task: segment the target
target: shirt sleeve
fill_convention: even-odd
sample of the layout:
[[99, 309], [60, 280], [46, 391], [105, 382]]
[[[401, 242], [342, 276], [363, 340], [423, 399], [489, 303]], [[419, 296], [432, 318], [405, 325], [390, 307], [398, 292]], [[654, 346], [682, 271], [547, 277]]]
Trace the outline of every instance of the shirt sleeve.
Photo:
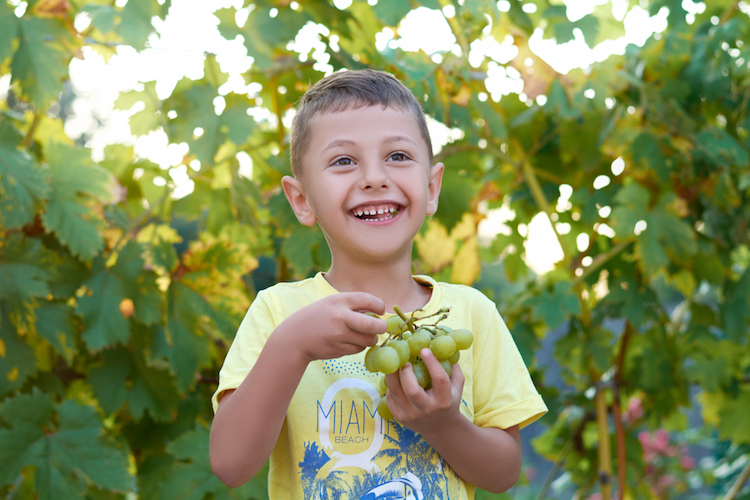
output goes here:
[[491, 306], [477, 338], [477, 348], [474, 355], [474, 388], [475, 424], [484, 427], [498, 427], [504, 429], [517, 425], [522, 429], [548, 412], [546, 405], [536, 389], [521, 355], [507, 327], [497, 311], [495, 305], [487, 299]]
[[264, 289], [263, 291], [259, 292], [246, 314], [231, 345], [219, 374], [219, 385], [211, 400], [214, 412], [216, 412], [221, 397], [226, 390], [235, 389], [241, 384], [256, 362], [267, 340], [278, 324], [277, 314], [270, 296]]

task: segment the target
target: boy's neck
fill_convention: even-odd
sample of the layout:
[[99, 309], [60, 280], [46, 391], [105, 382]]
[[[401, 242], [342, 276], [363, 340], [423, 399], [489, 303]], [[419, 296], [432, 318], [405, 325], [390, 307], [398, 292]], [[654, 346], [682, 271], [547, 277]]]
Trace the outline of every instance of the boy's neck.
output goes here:
[[385, 302], [386, 312], [393, 313], [393, 305], [398, 305], [405, 313], [424, 307], [430, 299], [432, 292], [430, 288], [421, 285], [412, 278], [411, 260], [386, 264], [379, 263], [370, 265], [359, 263], [349, 266], [342, 262], [334, 262], [329, 270], [324, 276], [329, 283], [340, 292], [367, 292], [380, 298]]

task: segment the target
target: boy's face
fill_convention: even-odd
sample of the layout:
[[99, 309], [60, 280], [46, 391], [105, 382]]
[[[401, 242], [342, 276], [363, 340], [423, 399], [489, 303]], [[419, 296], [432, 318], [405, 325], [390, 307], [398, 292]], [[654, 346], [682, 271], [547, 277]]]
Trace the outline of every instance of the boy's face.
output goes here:
[[350, 258], [366, 260], [396, 258], [401, 251], [410, 250], [412, 240], [420, 228], [426, 215], [433, 215], [437, 208], [443, 169], [443, 164], [430, 165], [428, 145], [423, 140], [415, 119], [411, 114], [390, 107], [371, 106], [320, 115], [315, 119], [310, 144], [304, 155], [300, 178], [286, 177], [283, 182], [284, 190], [300, 222], [306, 225], [320, 224], [328, 240], [334, 259], [343, 252]]

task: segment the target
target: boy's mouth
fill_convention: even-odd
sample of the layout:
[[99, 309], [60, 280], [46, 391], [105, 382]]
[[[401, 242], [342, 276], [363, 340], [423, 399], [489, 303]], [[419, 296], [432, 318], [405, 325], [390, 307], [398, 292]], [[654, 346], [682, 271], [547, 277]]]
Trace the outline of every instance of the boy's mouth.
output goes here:
[[350, 213], [357, 218], [361, 220], [378, 221], [388, 220], [396, 216], [399, 212], [401, 207], [395, 204], [379, 204], [377, 205], [365, 205], [359, 206], [351, 210]]

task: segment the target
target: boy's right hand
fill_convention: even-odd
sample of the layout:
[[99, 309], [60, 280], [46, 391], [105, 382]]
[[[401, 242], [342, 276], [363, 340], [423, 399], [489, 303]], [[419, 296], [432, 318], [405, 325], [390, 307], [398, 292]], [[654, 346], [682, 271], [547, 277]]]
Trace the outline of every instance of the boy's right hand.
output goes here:
[[275, 331], [274, 335], [282, 335], [285, 343], [292, 350], [298, 351], [307, 362], [322, 359], [332, 359], [351, 354], [355, 354], [377, 343], [378, 334], [385, 332], [387, 328], [386, 321], [363, 313], [369, 311], [382, 315], [385, 311], [385, 303], [379, 298], [366, 292], [343, 292], [328, 296], [302, 308], [286, 318]]

